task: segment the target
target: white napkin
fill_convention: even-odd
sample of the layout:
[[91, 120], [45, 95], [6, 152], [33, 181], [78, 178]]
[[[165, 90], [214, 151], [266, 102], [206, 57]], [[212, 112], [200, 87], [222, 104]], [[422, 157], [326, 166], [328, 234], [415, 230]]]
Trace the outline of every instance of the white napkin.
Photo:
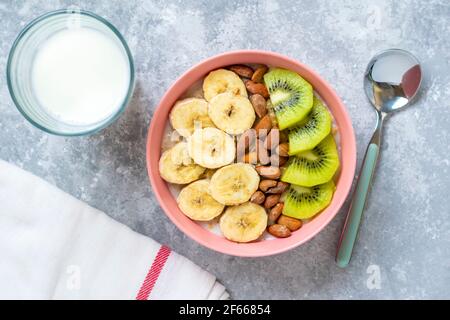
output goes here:
[[216, 281], [215, 277], [169, 249], [113, 220], [103, 213], [74, 198], [35, 176], [12, 165], [0, 160], [0, 299], [225, 299], [229, 297], [224, 287]]

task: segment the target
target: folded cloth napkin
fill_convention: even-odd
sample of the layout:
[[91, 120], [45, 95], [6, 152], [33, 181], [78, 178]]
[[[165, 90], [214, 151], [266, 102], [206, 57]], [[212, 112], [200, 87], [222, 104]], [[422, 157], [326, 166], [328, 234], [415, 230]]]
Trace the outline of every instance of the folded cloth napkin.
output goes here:
[[12, 165], [0, 160], [0, 299], [136, 299], [140, 300], [153, 299], [228, 299], [228, 294], [223, 286], [217, 282], [215, 277], [200, 268], [185, 258], [147, 237], [137, 234], [127, 227], [113, 220], [103, 213], [74, 198], [35, 176]]

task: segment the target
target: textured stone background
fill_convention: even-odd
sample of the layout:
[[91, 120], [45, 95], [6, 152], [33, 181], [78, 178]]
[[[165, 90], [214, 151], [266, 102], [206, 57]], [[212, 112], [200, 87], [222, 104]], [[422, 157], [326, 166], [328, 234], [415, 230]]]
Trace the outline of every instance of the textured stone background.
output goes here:
[[[234, 298], [338, 299], [345, 298], [450, 298], [450, 232], [448, 196], [450, 159], [449, 112], [450, 88], [449, 64], [450, 58], [450, 4], [447, 0], [413, 1], [263, 1], [185, 1], [3, 1], [0, 7], [0, 157], [32, 172], [142, 233], [169, 245], [215, 275], [227, 286]], [[335, 249], [347, 206], [343, 208], [337, 218], [316, 237], [301, 247], [280, 255], [257, 259], [243, 259], [221, 255], [200, 246], [182, 234], [165, 216], [154, 197], [147, 178], [145, 160], [145, 144], [147, 128], [156, 104], [170, 84], [191, 65], [215, 54], [234, 49], [253, 48], [277, 51], [297, 59], [311, 66], [333, 85], [346, 104], [352, 118], [357, 138], [359, 163], [374, 126], [375, 116], [362, 90], [362, 74], [369, 59], [375, 52], [391, 47], [404, 48], [414, 53], [422, 62], [425, 76], [420, 100], [409, 109], [388, 119], [385, 133], [381, 160], [351, 266], [345, 270], [338, 269], [334, 262]], [[110, 20], [124, 34], [134, 54], [137, 74], [137, 87], [131, 104], [124, 115], [112, 126], [93, 136], [78, 138], [62, 138], [43, 133], [24, 120], [12, 103], [5, 82], [5, 68], [8, 52], [16, 35], [29, 20], [47, 11], [65, 7], [75, 5], [95, 12]], [[379, 266], [381, 273], [381, 289], [369, 290], [366, 284], [368, 277], [367, 268], [373, 264]]]

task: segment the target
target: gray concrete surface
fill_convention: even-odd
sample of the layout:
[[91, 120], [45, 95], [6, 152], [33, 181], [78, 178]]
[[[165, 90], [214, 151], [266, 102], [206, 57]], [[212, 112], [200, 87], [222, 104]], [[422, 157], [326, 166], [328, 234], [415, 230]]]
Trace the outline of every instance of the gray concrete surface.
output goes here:
[[[11, 1], [2, 0], [0, 4], [0, 158], [18, 165], [38, 175], [138, 231], [168, 245], [216, 275], [227, 287], [234, 298], [266, 299], [429, 298], [450, 298], [450, 218], [449, 213], [450, 125], [450, 40], [450, 4], [447, 0], [413, 1], [350, 1], [346, 0], [320, 1], [232, 1], [226, 0], [206, 1]], [[168, 86], [187, 68], [205, 58], [232, 49], [253, 48], [271, 50], [286, 54], [311, 66], [333, 85], [344, 101], [352, 118], [358, 143], [358, 167], [374, 126], [375, 116], [363, 93], [361, 82], [366, 63], [375, 52], [392, 47], [408, 49], [422, 61], [424, 74], [423, 88], [419, 101], [409, 109], [390, 118], [385, 129], [381, 160], [351, 266], [345, 270], [338, 269], [334, 262], [335, 249], [347, 205], [326, 229], [306, 244], [284, 254], [258, 259], [244, 259], [221, 255], [202, 247], [182, 234], [165, 216], [154, 197], [146, 175], [145, 146], [147, 128], [155, 107]], [[35, 128], [20, 115], [10, 99], [5, 80], [5, 68], [8, 52], [16, 35], [29, 20], [47, 11], [65, 7], [73, 5], [96, 12], [113, 22], [127, 39], [134, 54], [137, 74], [137, 85], [133, 100], [126, 112], [115, 124], [92, 137], [64, 138], [48, 135]], [[374, 286], [371, 280], [379, 271], [381, 283]]]

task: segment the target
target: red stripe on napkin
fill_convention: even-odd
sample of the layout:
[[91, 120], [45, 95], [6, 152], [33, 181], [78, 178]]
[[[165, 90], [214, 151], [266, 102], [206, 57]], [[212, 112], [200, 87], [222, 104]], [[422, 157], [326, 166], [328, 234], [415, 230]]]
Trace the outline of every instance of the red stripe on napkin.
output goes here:
[[151, 266], [141, 287], [136, 297], [136, 300], [148, 300], [148, 298], [153, 289], [154, 286], [168, 258], [171, 252], [171, 249], [165, 246], [161, 246]]

